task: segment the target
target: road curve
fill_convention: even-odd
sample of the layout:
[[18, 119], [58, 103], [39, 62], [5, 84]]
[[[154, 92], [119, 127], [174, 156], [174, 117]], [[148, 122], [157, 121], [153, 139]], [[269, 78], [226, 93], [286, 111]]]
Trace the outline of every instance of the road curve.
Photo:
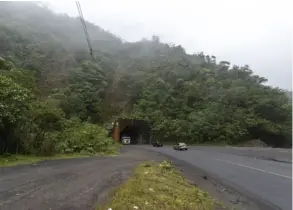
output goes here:
[[[165, 146], [161, 148], [156, 148], [149, 146], [137, 146], [147, 149], [153, 150], [180, 160], [183, 160], [196, 167], [200, 168], [208, 173], [213, 175], [227, 183], [232, 187], [240, 189], [244, 191], [257, 199], [263, 200], [275, 206], [277, 209], [288, 210], [292, 210], [292, 192], [291, 188], [292, 184], [292, 165], [293, 164], [262, 159], [258, 157], [259, 152], [255, 149], [255, 155], [248, 155], [243, 152], [246, 148], [239, 149], [235, 148], [217, 149], [213, 147], [189, 147], [189, 151], [175, 151], [169, 146]], [[274, 154], [276, 157], [276, 151], [274, 150]], [[270, 154], [268, 151], [266, 155]]]

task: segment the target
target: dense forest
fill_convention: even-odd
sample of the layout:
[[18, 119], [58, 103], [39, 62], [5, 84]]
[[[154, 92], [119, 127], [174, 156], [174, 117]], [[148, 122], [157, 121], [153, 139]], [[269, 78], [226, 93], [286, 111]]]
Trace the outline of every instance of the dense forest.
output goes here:
[[93, 50], [94, 58], [90, 56], [88, 47], [80, 19], [54, 13], [42, 5], [28, 2], [0, 2], [0, 154], [9, 153], [48, 154], [67, 152], [84, 152], [91, 153], [106, 150], [112, 143], [105, 129], [116, 117], [128, 117], [147, 120], [156, 139], [170, 142], [182, 139], [189, 143], [215, 143], [238, 144], [254, 139], [260, 139], [271, 146], [282, 147], [291, 147], [292, 135], [292, 103], [287, 91], [265, 85], [266, 79], [253, 73], [249, 66], [231, 66], [228, 61], [217, 61], [215, 56], [202, 53], [187, 54], [182, 46], [162, 43], [159, 37], [155, 36], [148, 40], [144, 39], [134, 43], [124, 42], [116, 36], [91, 23], [86, 22]]

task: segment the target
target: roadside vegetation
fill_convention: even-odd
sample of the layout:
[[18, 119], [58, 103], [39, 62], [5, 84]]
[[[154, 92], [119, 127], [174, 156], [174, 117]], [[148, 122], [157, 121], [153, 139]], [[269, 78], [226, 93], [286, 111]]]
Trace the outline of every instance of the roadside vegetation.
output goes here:
[[215, 56], [202, 53], [187, 54], [182, 46], [163, 43], [158, 36], [132, 43], [124, 42], [114, 35], [87, 21], [87, 25], [95, 58], [90, 57], [80, 20], [66, 15], [56, 14], [41, 3], [27, 2], [0, 2], [0, 38], [1, 42], [0, 55], [0, 155], [12, 155], [53, 156], [57, 154], [86, 154], [113, 153], [115, 146], [108, 134], [109, 129], [114, 119], [120, 116], [146, 120], [150, 125], [153, 139], [158, 139], [164, 142], [184, 141], [188, 144], [225, 144], [238, 145], [253, 139], [259, 139], [269, 146], [288, 147], [292, 145], [292, 108], [290, 92], [266, 85], [266, 78], [254, 74], [251, 68], [247, 65], [242, 66], [232, 65], [227, 61], [218, 61]]
[[98, 125], [86, 120], [83, 120], [78, 117], [66, 117], [65, 113], [60, 107], [49, 101], [49, 99], [44, 100], [37, 96], [38, 88], [36, 84], [36, 77], [31, 72], [16, 68], [13, 63], [0, 58], [0, 119], [0, 165], [7, 166], [17, 164], [35, 162], [46, 159], [75, 157], [86, 156], [101, 154], [115, 154], [119, 146], [108, 136], [108, 132], [102, 125]]
[[121, 210], [137, 209], [144, 210], [158, 210], [156, 209], [173, 210], [189, 209], [198, 210], [212, 210], [218, 207], [218, 209], [224, 209], [223, 205], [210, 197], [207, 193], [192, 185], [179, 174], [168, 161], [164, 161], [161, 163], [146, 162], [139, 165], [136, 169], [134, 176], [123, 184], [113, 192], [113, 197], [107, 203], [102, 206], [97, 207], [97, 210], [111, 209], [114, 210], [118, 209]]
[[74, 154], [58, 154], [50, 156], [44, 156], [26, 155], [19, 155], [5, 154], [7, 155], [2, 155], [0, 158], [0, 167], [7, 167], [25, 164], [32, 164], [37, 163], [41, 161], [48, 160], [63, 159], [80, 158], [84, 157], [88, 157], [90, 155]]

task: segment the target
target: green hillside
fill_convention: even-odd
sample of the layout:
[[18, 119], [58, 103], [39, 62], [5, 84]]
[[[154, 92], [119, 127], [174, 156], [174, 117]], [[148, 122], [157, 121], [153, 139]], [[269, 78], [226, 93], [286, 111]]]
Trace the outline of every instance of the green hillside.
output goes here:
[[[20, 151], [26, 153], [59, 152], [61, 143], [66, 148], [64, 132], [75, 123], [97, 124], [103, 126], [119, 116], [129, 116], [149, 121], [154, 137], [168, 142], [183, 139], [188, 143], [215, 143], [238, 144], [253, 139], [260, 139], [271, 146], [286, 147], [291, 146], [292, 117], [291, 100], [285, 91], [264, 85], [266, 79], [253, 73], [249, 66], [231, 66], [228, 61], [217, 61], [215, 56], [200, 53], [191, 55], [186, 53], [182, 46], [173, 46], [160, 42], [159, 37], [154, 36], [150, 39], [134, 43], [123, 42], [116, 36], [87, 21], [87, 26], [93, 48], [95, 59], [90, 56], [80, 19], [54, 13], [42, 5], [28, 2], [0, 2], [0, 72], [0, 114], [0, 136], [2, 143], [0, 153]], [[90, 126], [83, 129], [90, 129]]]

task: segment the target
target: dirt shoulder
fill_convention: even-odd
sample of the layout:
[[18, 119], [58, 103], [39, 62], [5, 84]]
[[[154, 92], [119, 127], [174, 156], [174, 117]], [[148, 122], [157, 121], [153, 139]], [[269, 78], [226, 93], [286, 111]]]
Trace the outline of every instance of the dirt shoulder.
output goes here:
[[[153, 151], [141, 150], [136, 148], [124, 147], [120, 155], [113, 157], [96, 157], [76, 159], [60, 160], [43, 161], [36, 164], [18, 166], [14, 167], [0, 168], [0, 210], [37, 210], [42, 209], [83, 210], [94, 209], [97, 203], [103, 203], [107, 198], [109, 191], [126, 180], [132, 174], [135, 167], [143, 161], [162, 161], [169, 158]], [[223, 191], [210, 179], [205, 180], [202, 175], [194, 168], [183, 162], [172, 159], [173, 164], [190, 180], [195, 184], [215, 197], [227, 204], [234, 202], [235, 206], [239, 209], [264, 209], [254, 203], [235, 193], [226, 189]]]
[[76, 159], [60, 160], [43, 161], [34, 164], [11, 167], [0, 168], [0, 210], [23, 210], [56, 209], [69, 210], [82, 209], [93, 209], [99, 201], [99, 203], [104, 201], [109, 190], [118, 185], [128, 178], [136, 166], [141, 162], [152, 159], [156, 161], [163, 160], [163, 157], [146, 151], [133, 151], [129, 152], [124, 150], [119, 156], [113, 157], [96, 157]]

